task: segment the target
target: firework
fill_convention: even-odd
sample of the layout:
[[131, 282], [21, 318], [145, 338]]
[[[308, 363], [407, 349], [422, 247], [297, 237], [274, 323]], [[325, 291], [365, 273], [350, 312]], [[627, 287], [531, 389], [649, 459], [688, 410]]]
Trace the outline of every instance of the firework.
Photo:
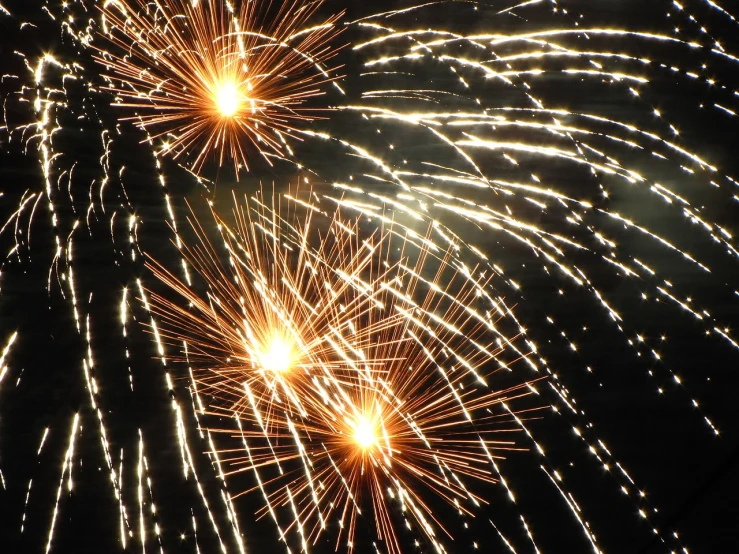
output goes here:
[[114, 94], [116, 104], [135, 112], [130, 118], [156, 138], [164, 139], [163, 150], [191, 158], [191, 166], [198, 171], [208, 158], [217, 157], [220, 165], [230, 157], [237, 171], [248, 167], [250, 158], [259, 155], [267, 159], [289, 149], [286, 139], [295, 135], [295, 126], [311, 121], [317, 112], [306, 108], [306, 100], [322, 93], [322, 86], [332, 79], [333, 70], [323, 66], [336, 52], [333, 42], [336, 37], [338, 16], [330, 17], [320, 24], [307, 26], [322, 3], [295, 0], [274, 5], [264, 2], [241, 2], [236, 12], [226, 2], [180, 0], [155, 3], [112, 1], [103, 3], [100, 35], [92, 42], [97, 49], [96, 59], [104, 66], [110, 84], [106, 89]]
[[[442, 550], [435, 528], [446, 528], [429, 504], [435, 495], [466, 515], [483, 501], [465, 482], [470, 479], [490, 482], [497, 478], [492, 455], [513, 445], [498, 435], [501, 417], [489, 409], [518, 395], [523, 385], [494, 393], [487, 381], [492, 371], [504, 369], [502, 336], [491, 317], [501, 308], [487, 291], [487, 279], [473, 280], [474, 270], [465, 266], [422, 236], [413, 236], [379, 214], [380, 227], [372, 234], [362, 230], [358, 219], [345, 218], [339, 209], [329, 217], [309, 195], [259, 196], [252, 198], [246, 207], [236, 206], [234, 231], [216, 214], [222, 248], [214, 247], [200, 221], [192, 220], [198, 245], [184, 248], [185, 258], [206, 287], [200, 294], [154, 261], [151, 266], [156, 276], [183, 299], [181, 303], [151, 291], [148, 299], [157, 322], [157, 336], [181, 348], [192, 373], [201, 409], [208, 417], [235, 416], [243, 446], [240, 455], [225, 447], [219, 456], [230, 472], [255, 471], [267, 504], [263, 509], [274, 517], [278, 506], [293, 505], [295, 522], [278, 527], [283, 538], [288, 529], [296, 526], [306, 549], [336, 517], [349, 550], [353, 549], [358, 516], [365, 512], [377, 522], [377, 536], [391, 553], [402, 551], [387, 503], [398, 502], [425, 538]], [[263, 478], [274, 465], [281, 477]], [[236, 431], [218, 428], [210, 430], [229, 436]], [[219, 250], [228, 254], [228, 264], [221, 264]]]
[[[290, 133], [270, 134], [280, 148], [246, 146], [245, 154], [270, 159], [270, 175], [259, 174], [262, 164], [250, 164], [249, 179], [310, 180], [322, 205], [333, 201], [349, 219], [391, 214], [395, 228], [425, 236], [443, 251], [451, 247], [489, 280], [512, 343], [531, 377], [548, 376], [535, 390], [555, 414], [541, 427], [514, 420], [531, 452], [520, 464], [502, 464], [494, 502], [474, 521], [471, 541], [456, 536], [458, 550], [481, 548], [521, 551], [634, 549], [653, 540], [674, 551], [694, 542], [716, 551], [731, 549], [686, 511], [690, 485], [674, 486], [684, 474], [728, 456], [718, 430], [730, 431], [737, 414], [719, 393], [736, 389], [725, 368], [736, 364], [736, 173], [731, 146], [736, 129], [736, 15], [725, 1], [688, 0], [678, 3], [563, 4], [550, 1], [516, 3], [430, 2], [378, 13], [375, 5], [359, 6], [341, 25], [343, 77], [332, 86], [320, 70], [327, 58], [304, 71], [325, 94], [296, 107], [323, 106], [325, 119], [290, 121]], [[153, 253], [189, 289], [187, 263], [179, 270], [162, 238], [168, 231], [177, 245], [183, 196], [196, 186], [207, 195], [214, 189], [209, 164], [194, 165], [206, 142], [170, 148], [175, 137], [139, 118], [156, 113], [159, 80], [126, 82], [112, 64], [117, 59], [148, 65], [144, 52], [159, 36], [137, 35], [133, 58], [113, 38], [134, 43], [118, 26], [102, 27], [103, 14], [123, 15], [118, 6], [79, 1], [47, 6], [28, 18], [16, 7], [2, 13], [10, 66], [2, 80], [7, 134], [3, 155], [26, 170], [3, 191], [8, 221], [2, 232], [10, 258], [3, 271], [3, 293], [15, 323], [2, 333], [11, 346], [0, 370], [0, 393], [14, 399], [13, 383], [34, 384], [54, 412], [59, 390], [84, 393], [93, 415], [76, 405], [68, 409], [63, 424], [47, 416], [32, 450], [2, 454], [0, 478], [25, 484], [9, 506], [23, 506], [24, 537], [76, 529], [64, 512], [76, 513], [63, 493], [56, 504], [64, 518], [32, 512], [48, 505], [38, 494], [58, 490], [58, 474], [77, 478], [79, 462], [104, 468], [110, 481], [96, 504], [114, 506], [105, 521], [119, 520], [120, 542], [125, 548], [178, 544], [177, 528], [200, 548], [246, 551], [250, 532], [230, 498], [243, 489], [238, 475], [221, 473], [220, 455], [228, 459], [228, 473], [251, 467], [214, 447], [231, 434], [203, 432], [168, 356], [179, 359], [181, 345], [155, 344], [162, 371], [151, 371], [150, 344], [132, 320], [149, 320], [146, 288], [159, 290], [139, 265], [143, 250]], [[42, 366], [27, 338], [42, 325], [25, 321], [27, 312], [41, 322], [56, 314], [36, 343], [82, 345], [58, 356], [80, 367], [80, 384], [43, 392], [47, 377], [27, 369]], [[238, 8], [162, 2], [160, 12], [127, 2], [130, 23], [140, 18], [166, 32], [163, 13], [223, 14], [219, 29], [246, 29]], [[265, 448], [286, 416], [254, 392], [267, 434], [242, 414], [248, 443]], [[315, 393], [287, 373], [281, 396], [303, 441], [299, 410], [312, 407]], [[293, 340], [287, 331], [275, 341], [255, 338], [250, 362], [281, 368], [295, 362], [268, 347]], [[237, 386], [205, 402], [208, 410], [225, 415], [246, 403]], [[7, 460], [39, 460], [39, 469], [54, 464], [55, 483], [40, 486], [37, 473], [10, 470]], [[153, 443], [156, 435], [181, 454], [182, 473], [161, 476], [155, 468], [174, 463]], [[168, 511], [173, 490], [189, 495], [187, 519]], [[131, 415], [130, 402], [142, 401], [155, 413], [144, 422]], [[209, 344], [192, 344], [192, 363], [208, 365]], [[345, 359], [325, 366], [346, 381], [354, 375]], [[4, 405], [2, 429], [26, 429]], [[318, 514], [296, 516], [285, 520], [305, 522], [310, 537]], [[252, 391], [269, 390], [270, 382], [256, 374]], [[164, 154], [171, 152], [196, 173], [183, 171]], [[209, 149], [213, 156], [229, 164], [230, 150]], [[109, 107], [114, 97], [140, 107]], [[291, 386], [306, 404], [288, 403]], [[265, 487], [265, 494], [279, 505], [285, 498]], [[332, 428], [321, 418], [310, 422], [319, 429]], [[298, 515], [307, 500], [294, 496]], [[208, 489], [215, 474], [222, 490]], [[231, 185], [220, 178], [219, 195]]]

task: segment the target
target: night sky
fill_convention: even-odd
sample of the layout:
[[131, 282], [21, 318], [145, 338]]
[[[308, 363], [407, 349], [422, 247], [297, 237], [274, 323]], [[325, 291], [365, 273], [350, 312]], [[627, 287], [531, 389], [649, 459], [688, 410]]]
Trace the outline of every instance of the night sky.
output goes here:
[[[307, 101], [323, 118], [301, 125], [357, 145], [407, 176], [414, 199], [372, 162], [334, 140], [293, 140], [290, 161], [267, 162], [255, 155], [249, 170], [236, 175], [231, 163], [206, 162], [202, 182], [170, 156], [155, 158], [144, 134], [115, 106], [92, 54], [65, 30], [68, 15], [76, 33], [100, 18], [93, 2], [3, 2], [0, 12], [0, 58], [5, 127], [0, 132], [1, 235], [0, 346], [18, 334], [0, 368], [0, 553], [35, 553], [50, 552], [239, 552], [222, 498], [225, 490], [194, 417], [190, 382], [185, 364], [167, 364], [174, 387], [169, 391], [136, 282], [167, 294], [143, 265], [144, 252], [176, 271], [180, 260], [171, 228], [170, 204], [185, 243], [195, 239], [185, 223], [189, 202], [195, 214], [206, 214], [208, 200], [227, 214], [232, 195], [252, 194], [262, 184], [281, 190], [309, 177], [317, 195], [338, 195], [335, 183], [352, 183], [346, 197], [381, 204], [383, 196], [418, 207], [473, 248], [459, 254], [464, 263], [477, 264], [476, 250], [503, 271], [493, 283], [527, 333], [516, 340], [540, 372], [519, 359], [495, 387], [539, 378], [537, 392], [513, 408], [543, 407], [514, 438], [519, 447], [499, 463], [515, 503], [501, 483], [475, 483], [476, 492], [490, 502], [468, 519], [434, 497], [428, 502], [451, 535], [440, 537], [447, 552], [554, 552], [658, 553], [678, 551], [717, 553], [739, 552], [739, 401], [739, 246], [732, 236], [739, 232], [739, 10], [729, 1], [684, 0], [682, 10], [667, 0], [542, 1], [537, 3], [449, 1], [370, 20], [379, 27], [351, 25], [335, 40], [342, 93], [325, 84], [325, 94]], [[469, 148], [471, 159], [490, 185], [465, 186], [440, 179], [441, 172], [472, 176], [469, 161], [426, 128], [340, 108], [355, 105], [410, 112], [485, 114], [517, 121], [454, 126], [444, 117], [436, 128], [458, 141], [483, 136], [509, 146]], [[226, 477], [246, 552], [285, 551], [271, 519], [254, 520], [262, 501], [251, 472]], [[357, 44], [388, 34], [389, 30], [437, 29], [478, 39], [451, 41], [417, 57], [367, 66], [367, 61], [402, 56], [414, 43], [406, 36], [355, 50]], [[343, 2], [328, 0], [317, 16], [347, 9], [344, 22], [415, 5], [407, 1]], [[385, 552], [368, 508], [359, 519], [355, 552]], [[202, 491], [184, 474], [173, 404], [180, 408]], [[38, 95], [55, 100], [51, 138], [43, 138], [33, 103]], [[433, 552], [422, 536], [398, 526], [403, 552]], [[494, 44], [479, 35], [520, 35], [559, 29], [573, 32]], [[310, 549], [313, 553], [335, 551], [335, 520]], [[48, 53], [68, 69], [49, 65], [38, 85], [31, 70]], [[567, 50], [582, 54], [519, 60], [516, 54]], [[92, 351], [97, 391], [91, 394], [83, 365]], [[462, 210], [481, 205], [497, 215], [483, 222]], [[459, 61], [470, 59], [505, 75], [489, 77]], [[126, 336], [122, 334], [120, 308], [124, 288], [128, 290]], [[140, 504], [138, 471], [142, 445], [146, 465]], [[542, 237], [561, 248], [561, 257], [548, 258]], [[556, 258], [586, 283], [578, 284], [551, 260]], [[568, 157], [518, 145], [567, 150]], [[512, 336], [520, 332], [511, 319], [500, 322]], [[72, 470], [62, 470], [73, 437]], [[448, 194], [445, 198], [417, 192], [424, 187]], [[288, 541], [293, 552], [301, 551], [294, 531]], [[623, 29], [640, 34], [602, 33], [602, 29]], [[205, 416], [200, 424], [217, 427], [221, 422]], [[45, 178], [44, 144], [51, 159]], [[555, 191], [562, 199], [529, 191]], [[412, 40], [434, 41], [431, 33]]]

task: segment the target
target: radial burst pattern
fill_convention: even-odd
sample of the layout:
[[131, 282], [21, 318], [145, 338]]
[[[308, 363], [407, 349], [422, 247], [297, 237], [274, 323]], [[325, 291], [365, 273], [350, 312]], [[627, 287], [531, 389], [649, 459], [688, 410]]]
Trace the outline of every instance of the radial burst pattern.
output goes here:
[[[730, 551], [736, 543], [736, 511], [720, 494], [737, 486], [737, 375], [739, 170], [734, 153], [739, 123], [739, 14], [728, 0], [589, 2], [451, 0], [377, 3], [159, 0], [155, 2], [74, 0], [0, 8], [3, 77], [2, 193], [2, 352], [0, 356], [0, 519], [15, 551], [253, 551], [278, 545], [289, 550], [380, 552], [432, 551], [635, 552]], [[232, 194], [249, 198], [225, 222], [202, 208], [204, 196], [215, 213], [227, 214]], [[253, 192], [274, 183], [300, 183], [301, 194], [276, 188], [266, 197]], [[268, 533], [253, 513], [275, 522]]]
[[249, 157], [280, 155], [286, 146], [285, 136], [293, 135], [297, 122], [309, 122], [312, 118], [305, 105], [308, 98], [321, 94], [321, 86], [331, 79], [331, 73], [321, 65], [337, 53], [330, 44], [337, 34], [336, 17], [331, 17], [321, 24], [307, 25], [322, 3], [295, 0], [274, 5], [270, 2], [242, 2], [235, 11], [229, 3], [177, 1], [146, 3], [113, 0], [102, 3], [100, 28], [92, 36], [83, 38], [92, 48], [110, 83], [105, 89], [113, 93], [117, 104], [133, 112], [129, 117], [157, 138], [163, 139], [162, 148], [191, 159], [188, 163], [197, 171], [209, 157], [216, 157], [221, 165], [231, 159], [237, 170], [248, 167]]
[[[318, 541], [325, 529], [339, 522], [338, 544], [353, 550], [358, 516], [369, 513], [376, 523], [377, 537], [391, 553], [403, 551], [390, 510], [394, 501], [404, 510], [403, 520], [440, 551], [446, 551], [438, 531], [447, 529], [434, 507], [439, 501], [468, 516], [486, 500], [475, 492], [474, 481], [488, 484], [498, 479], [494, 455], [514, 445], [499, 432], [510, 431], [515, 414], [490, 409], [522, 394], [522, 385], [495, 392], [495, 372], [509, 368], [502, 360], [518, 355], [494, 321], [504, 314], [499, 301], [489, 296], [486, 279], [474, 280], [477, 269], [466, 267], [424, 237], [411, 234], [380, 216], [381, 228], [368, 234], [356, 219], [345, 219], [340, 209], [329, 216], [306, 195], [282, 196], [282, 210], [274, 206], [275, 198], [259, 195], [244, 207], [236, 206], [234, 231], [216, 215], [222, 248], [213, 245], [201, 222], [192, 221], [198, 238], [197, 246], [185, 248], [185, 258], [207, 288], [201, 295], [154, 261], [151, 266], [158, 278], [185, 301], [181, 304], [155, 292], [148, 294], [158, 336], [179, 348], [190, 367], [202, 427], [225, 416], [235, 422], [229, 427], [212, 427], [222, 464], [234, 475], [252, 469], [267, 504], [259, 512], [270, 513], [287, 545], [290, 528], [297, 530], [305, 550]], [[292, 522], [279, 523], [279, 507], [292, 506]], [[241, 440], [229, 448], [223, 435]], [[221, 264], [220, 249], [227, 253], [228, 264]]]

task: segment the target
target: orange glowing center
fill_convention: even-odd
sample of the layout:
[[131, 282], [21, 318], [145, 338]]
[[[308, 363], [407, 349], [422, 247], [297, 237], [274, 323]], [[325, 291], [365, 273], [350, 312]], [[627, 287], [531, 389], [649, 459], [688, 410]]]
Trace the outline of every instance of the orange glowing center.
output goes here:
[[362, 416], [359, 420], [354, 430], [354, 439], [359, 446], [364, 450], [371, 448], [377, 443], [378, 439], [376, 431], [376, 426], [366, 418]]
[[268, 343], [261, 355], [261, 361], [263, 368], [269, 371], [281, 373], [287, 371], [290, 367], [292, 363], [292, 349], [290, 343], [281, 337], [275, 335]]
[[243, 97], [237, 86], [233, 83], [222, 83], [216, 87], [215, 102], [219, 112], [225, 117], [232, 117], [240, 108]]

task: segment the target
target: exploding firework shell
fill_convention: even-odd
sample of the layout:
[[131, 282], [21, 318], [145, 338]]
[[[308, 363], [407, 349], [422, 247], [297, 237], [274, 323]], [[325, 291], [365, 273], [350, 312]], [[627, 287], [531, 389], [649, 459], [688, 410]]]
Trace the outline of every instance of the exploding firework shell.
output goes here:
[[[523, 393], [523, 384], [495, 391], [488, 378], [507, 364], [496, 358], [503, 352], [487, 280], [466, 267], [448, 250], [439, 249], [429, 238], [382, 218], [371, 224], [343, 215], [340, 209], [327, 215], [315, 196], [296, 194], [277, 199], [256, 195], [244, 206], [237, 203], [233, 228], [214, 213], [220, 231], [218, 248], [209, 240], [209, 232], [194, 218], [197, 246], [184, 248], [185, 257], [206, 288], [202, 292], [184, 283], [156, 262], [149, 263], [156, 276], [186, 301], [186, 305], [151, 292], [151, 305], [160, 322], [160, 331], [167, 340], [183, 345], [184, 359], [193, 367], [193, 385], [210, 417], [235, 417], [239, 430], [222, 428], [222, 459], [236, 472], [255, 471], [267, 502], [262, 511], [279, 520], [279, 507], [290, 506], [302, 541], [315, 541], [333, 518], [339, 521], [342, 537], [352, 548], [359, 515], [365, 510], [375, 515], [377, 535], [392, 553], [402, 549], [390, 505], [396, 502], [404, 520], [440, 549], [439, 531], [445, 528], [433, 507], [439, 500], [463, 514], [471, 514], [484, 499], [467, 487], [467, 482], [496, 480], [494, 458], [499, 450], [512, 448], [514, 444], [499, 437], [506, 422], [492, 408]], [[238, 450], [223, 445], [237, 440]]]
[[322, 2], [290, 1], [273, 6], [271, 2], [241, 2], [238, 11], [220, 0], [197, 2], [184, 0], [153, 2], [107, 1], [101, 8], [101, 30], [93, 42], [97, 50], [96, 58], [104, 67], [116, 104], [134, 113], [128, 118], [150, 132], [150, 139], [163, 138], [160, 152], [173, 152], [175, 157], [184, 156], [193, 169], [199, 170], [208, 158], [217, 158], [220, 166], [229, 157], [239, 172], [255, 154], [268, 160], [271, 155], [281, 156], [289, 148], [286, 139], [293, 135], [295, 126], [312, 120], [319, 113], [306, 107], [306, 100], [322, 93], [322, 87], [332, 79], [333, 70], [323, 66], [336, 52], [334, 41], [339, 31], [335, 24], [339, 16], [333, 16], [316, 25], [309, 24]]

